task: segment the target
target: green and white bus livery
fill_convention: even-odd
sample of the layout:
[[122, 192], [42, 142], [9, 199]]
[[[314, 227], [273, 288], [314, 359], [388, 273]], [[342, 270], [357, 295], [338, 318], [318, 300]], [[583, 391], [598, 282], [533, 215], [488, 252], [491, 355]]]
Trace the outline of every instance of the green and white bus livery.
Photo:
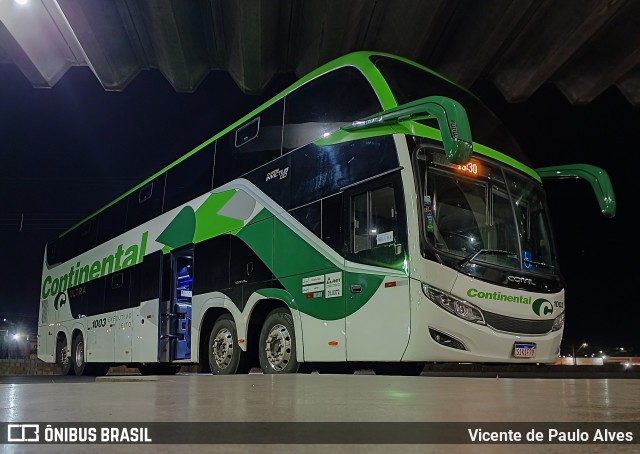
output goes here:
[[65, 374], [101, 374], [114, 364], [137, 366], [143, 374], [175, 373], [184, 364], [198, 364], [200, 370], [220, 374], [245, 373], [258, 366], [266, 373], [292, 373], [314, 366], [372, 367], [378, 373], [418, 374], [426, 362], [550, 363], [557, 359], [564, 326], [565, 295], [542, 182], [548, 178], [585, 178], [592, 184], [604, 216], [615, 215], [615, 196], [605, 170], [582, 164], [533, 169], [524, 153], [496, 117], [472, 94], [416, 63], [388, 54], [357, 51], [326, 64], [47, 244], [40, 293], [38, 357], [59, 364]]

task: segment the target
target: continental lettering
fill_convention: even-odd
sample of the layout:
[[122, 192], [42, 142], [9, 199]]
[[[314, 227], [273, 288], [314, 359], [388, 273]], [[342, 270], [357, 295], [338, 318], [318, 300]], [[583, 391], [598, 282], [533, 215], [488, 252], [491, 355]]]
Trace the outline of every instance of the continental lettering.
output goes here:
[[497, 301], [502, 301], [511, 302], [530, 305], [532, 302], [532, 298], [527, 296], [519, 295], [513, 295], [505, 294], [499, 291], [486, 292], [480, 291], [474, 288], [470, 288], [467, 292], [467, 296], [474, 298], [490, 300]]
[[79, 261], [70, 267], [69, 271], [58, 277], [53, 278], [50, 274], [43, 279], [41, 290], [41, 298], [45, 299], [61, 292], [65, 292], [68, 288], [77, 286], [84, 283], [142, 262], [145, 254], [148, 236], [148, 232], [144, 232], [141, 237], [139, 244], [134, 244], [130, 245], [125, 249], [125, 244], [119, 244], [113, 254], [108, 255], [100, 259], [86, 264]]

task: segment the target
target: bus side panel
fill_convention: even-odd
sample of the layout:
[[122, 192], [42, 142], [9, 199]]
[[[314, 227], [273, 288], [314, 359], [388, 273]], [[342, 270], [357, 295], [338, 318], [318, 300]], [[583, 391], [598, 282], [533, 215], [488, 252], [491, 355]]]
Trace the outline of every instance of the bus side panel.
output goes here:
[[159, 321], [159, 299], [155, 299], [142, 302], [139, 307], [133, 309], [132, 320], [132, 349], [131, 362], [158, 362], [158, 347], [159, 331], [158, 327]]
[[[346, 288], [348, 293], [347, 302], [347, 337], [349, 345], [347, 359], [351, 361], [400, 361], [409, 341], [410, 312], [409, 293], [409, 278], [399, 276], [382, 276], [373, 274], [355, 273], [347, 273]], [[355, 285], [360, 291], [356, 293], [350, 291]]]
[[86, 339], [86, 349], [87, 353], [86, 358], [86, 362], [101, 362], [110, 363], [114, 361], [115, 337], [115, 333], [114, 328], [110, 320], [114, 315], [111, 313], [105, 313], [85, 318], [87, 324]]
[[55, 362], [55, 354], [56, 340], [55, 325], [57, 312], [51, 307], [50, 298], [42, 300], [41, 299], [38, 329], [37, 354], [39, 359], [45, 362], [50, 363]]
[[[315, 248], [319, 246], [304, 240], [302, 231], [295, 231], [278, 219], [274, 219], [274, 274], [294, 298], [301, 313], [301, 322], [304, 334], [304, 361], [346, 361], [344, 294], [342, 292], [342, 274], [337, 267]], [[334, 276], [339, 276], [338, 285], [341, 291], [334, 296], [326, 294], [327, 280]]]
[[126, 309], [128, 310], [118, 311], [113, 321], [115, 334], [115, 341], [114, 360], [118, 363], [128, 363], [132, 361], [132, 335], [133, 315], [136, 309]]

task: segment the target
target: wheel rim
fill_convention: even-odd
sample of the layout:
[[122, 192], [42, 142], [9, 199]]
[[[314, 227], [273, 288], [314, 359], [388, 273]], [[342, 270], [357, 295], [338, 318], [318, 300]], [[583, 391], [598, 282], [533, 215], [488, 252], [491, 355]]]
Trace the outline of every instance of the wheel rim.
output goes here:
[[67, 349], [68, 347], [66, 343], [64, 343], [61, 348], [60, 351], [60, 359], [59, 357], [60, 365], [64, 368], [68, 367], [69, 362], [69, 358], [67, 355]]
[[76, 366], [81, 367], [84, 362], [84, 349], [83, 342], [81, 341], [77, 343], [77, 347], [74, 353], [75, 363]]
[[291, 336], [287, 328], [281, 324], [277, 324], [271, 328], [266, 338], [266, 342], [265, 346], [266, 356], [270, 366], [277, 371], [282, 371], [288, 364], [291, 358]]
[[231, 331], [226, 328], [221, 328], [216, 335], [212, 347], [212, 351], [215, 363], [222, 370], [226, 369], [231, 362], [233, 354], [233, 337]]

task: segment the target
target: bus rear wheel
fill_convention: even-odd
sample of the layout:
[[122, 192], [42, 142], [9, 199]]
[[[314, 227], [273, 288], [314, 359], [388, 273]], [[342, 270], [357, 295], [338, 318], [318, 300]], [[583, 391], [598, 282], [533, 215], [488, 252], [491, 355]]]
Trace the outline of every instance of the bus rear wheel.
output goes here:
[[71, 359], [69, 358], [68, 351], [68, 342], [66, 336], [62, 336], [62, 337], [58, 339], [56, 347], [56, 362], [60, 368], [62, 375], [72, 375], [73, 371]]
[[209, 339], [208, 349], [209, 363], [212, 374], [217, 375], [245, 374], [249, 372], [247, 353], [240, 348], [238, 341], [237, 330], [232, 316], [228, 314], [224, 314], [217, 319], [212, 328]]
[[80, 333], [75, 336], [72, 343], [71, 358], [75, 375], [80, 376], [85, 375], [86, 362], [85, 358], [84, 345], [83, 335]]
[[288, 310], [284, 308], [276, 308], [266, 318], [260, 334], [259, 345], [259, 360], [262, 371], [266, 374], [275, 374], [294, 373], [298, 372], [300, 365], [297, 361], [293, 320], [292, 316]]

